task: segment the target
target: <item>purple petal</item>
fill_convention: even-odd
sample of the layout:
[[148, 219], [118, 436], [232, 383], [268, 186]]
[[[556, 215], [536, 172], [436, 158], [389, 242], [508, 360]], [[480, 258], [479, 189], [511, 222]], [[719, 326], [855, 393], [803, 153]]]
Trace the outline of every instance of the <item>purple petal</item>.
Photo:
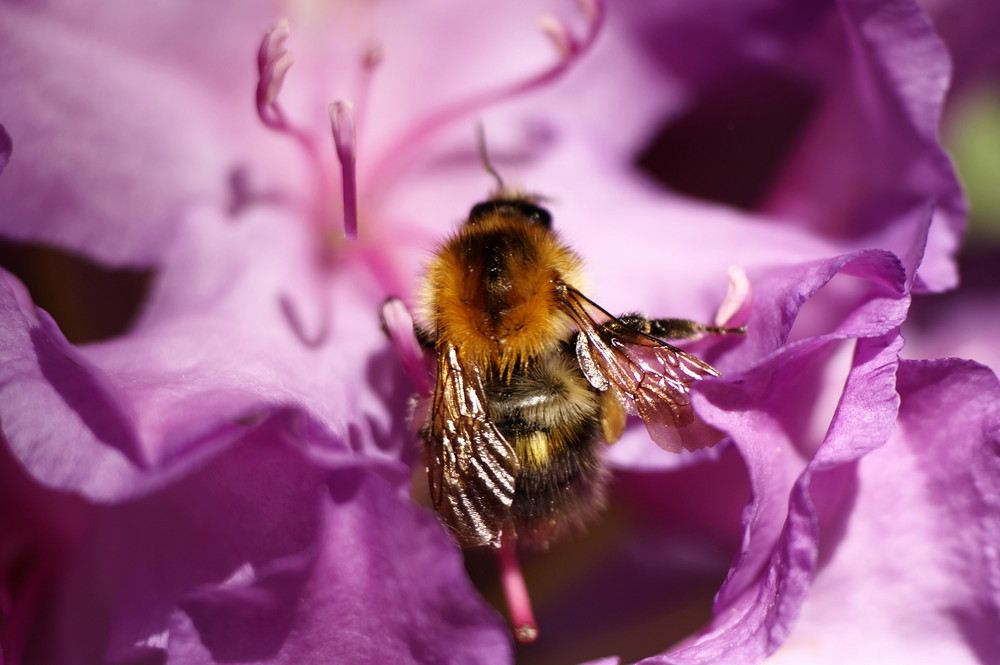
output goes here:
[[[817, 566], [819, 510], [813, 484], [814, 476], [843, 474], [842, 468], [884, 443], [896, 416], [894, 372], [901, 343], [897, 330], [906, 313], [904, 278], [897, 260], [882, 252], [868, 252], [802, 267], [797, 279], [755, 282], [754, 311], [748, 324], [786, 336], [804, 299], [789, 298], [787, 288], [795, 288], [797, 294], [815, 297], [841, 271], [861, 277], [870, 285], [835, 331], [778, 348], [770, 357], [739, 376], [699, 384], [694, 392], [696, 408], [709, 424], [729, 434], [747, 464], [753, 496], [744, 513], [744, 541], [716, 601], [714, 621], [707, 629], [654, 663], [757, 662], [778, 647], [790, 632]], [[858, 338], [841, 395], [835, 381], [829, 387], [838, 404], [828, 424], [810, 422], [824, 411], [823, 372], [839, 340]], [[776, 316], [768, 300], [774, 297], [792, 308]], [[775, 317], [769, 324], [762, 316]]]
[[[42, 483], [105, 500], [128, 495], [165, 480], [219, 450], [269, 414], [289, 409], [302, 413], [302, 426], [326, 431], [315, 454], [341, 456], [350, 448], [368, 457], [392, 462], [416, 456], [402, 414], [409, 387], [397, 372], [397, 364], [378, 326], [377, 304], [385, 297], [377, 283], [364, 282], [362, 265], [348, 278], [317, 277], [315, 267], [297, 258], [308, 253], [304, 228], [296, 234], [285, 216], [250, 216], [235, 226], [223, 216], [202, 212], [177, 231], [177, 256], [162, 273], [143, 317], [131, 334], [103, 344], [80, 348], [71, 347], [45, 315], [36, 315], [24, 290], [8, 280], [1, 319], [7, 339], [3, 348], [9, 358], [0, 366], [6, 398], [0, 404], [4, 433], [15, 453]], [[283, 296], [290, 296], [302, 310], [309, 331], [328, 325], [331, 339], [317, 348], [303, 340], [281, 306]], [[274, 261], [267, 269], [244, 260], [258, 250]], [[77, 444], [67, 453], [64, 440], [69, 431]], [[329, 311], [326, 302], [337, 302], [336, 312]]]
[[217, 94], [236, 100], [248, 101], [248, 87], [252, 90], [254, 74], [246, 65], [252, 63], [261, 34], [280, 17], [282, 9], [269, 0], [220, 0], [208, 4], [194, 0], [180, 0], [160, 5], [136, 5], [126, 0], [108, 0], [100, 5], [86, 8], [70, 0], [41, 0], [31, 3], [32, 14], [48, 21], [75, 29], [99, 42], [111, 44], [126, 56], [145, 61], [159, 60]]
[[[634, 159], [653, 177], [681, 191], [761, 211], [834, 240], [848, 240], [854, 248], [877, 246], [901, 253], [899, 235], [909, 236], [900, 224], [911, 209], [932, 207], [935, 211], [927, 254], [917, 285], [920, 290], [942, 290], [955, 282], [953, 255], [964, 227], [965, 207], [954, 172], [938, 140], [938, 126], [950, 74], [947, 51], [914, 1], [858, 1], [777, 6], [770, 2], [716, 0], [688, 6], [683, 3], [632, 3], [609, 13], [612, 27], [620, 22], [634, 39], [614, 47], [638, 52], [620, 76], [634, 85], [633, 92], [619, 94], [642, 109], [640, 127], [648, 127], [658, 104], [660, 128], [646, 129], [647, 145], [638, 145]], [[726, 192], [752, 187], [748, 195], [726, 196]], [[589, 128], [603, 144], [605, 130]]]
[[[313, 415], [335, 437], [374, 457], [397, 459], [410, 444], [401, 437], [407, 425], [397, 414], [403, 411], [409, 387], [400, 376], [388, 342], [379, 326], [379, 307], [386, 295], [380, 274], [362, 256], [348, 255], [332, 270], [326, 268], [312, 243], [311, 229], [285, 210], [257, 209], [242, 216], [236, 225], [212, 208], [193, 211], [178, 234], [176, 251], [158, 279], [158, 287], [131, 336], [87, 350], [96, 363], [128, 376], [138, 368], [148, 377], [135, 391], [140, 410], [149, 416], [147, 432], [153, 441], [176, 428], [186, 428], [190, 410], [208, 415], [213, 407], [218, 417], [222, 396], [233, 401], [225, 410], [291, 405]], [[205, 396], [218, 392], [221, 399], [216, 405], [197, 406]], [[296, 319], [290, 319], [288, 306], [294, 308]]]
[[[29, 467], [45, 468], [46, 482], [58, 486], [75, 486], [106, 483], [113, 485], [143, 463], [129, 415], [106, 376], [80, 356], [66, 341], [44, 312], [34, 313], [27, 293], [20, 284], [4, 272], [0, 283], [0, 329], [1, 343], [0, 416], [4, 438]], [[75, 445], [67, 449], [66, 436], [74, 439]]]
[[902, 254], [895, 242], [897, 215], [909, 209], [933, 205], [934, 214], [924, 258], [918, 273], [917, 290], [941, 290], [954, 285], [956, 276], [952, 258], [964, 229], [965, 205], [952, 166], [937, 140], [939, 120], [950, 75], [950, 63], [944, 46], [914, 1], [877, 2], [854, 0], [842, 4], [835, 38], [830, 36], [821, 56], [831, 71], [821, 103], [772, 197], [768, 211], [778, 216], [805, 222], [819, 231], [842, 237], [859, 237]]
[[[425, 8], [419, 12], [386, 11], [379, 16], [380, 30], [376, 35], [386, 59], [377, 74], [379, 86], [378, 105], [372, 104], [372, 121], [367, 132], [359, 132], [359, 144], [368, 145], [380, 158], [361, 170], [373, 175], [376, 182], [396, 173], [401, 157], [420, 160], [424, 142], [433, 131], [461, 120], [468, 124], [467, 145], [473, 145], [474, 115], [504, 100], [524, 82], [565, 62], [539, 26], [539, 15], [549, 7], [536, 2], [513, 2], [479, 7], [452, 5]], [[577, 6], [556, 5], [561, 16], [568, 15], [577, 25], [587, 22]], [[464, 53], [467, 57], [457, 60], [449, 59], [441, 49], [443, 43], [451, 53]], [[427, 85], [426, 72], [435, 72], [432, 85]]]
[[377, 479], [346, 472], [331, 482], [330, 494], [321, 507], [322, 530], [316, 547], [301, 559], [284, 563], [283, 567], [304, 568], [309, 577], [295, 579], [281, 571], [234, 584], [217, 585], [192, 593], [173, 617], [169, 650], [172, 657], [185, 656], [207, 661], [268, 659], [270, 663], [377, 662], [505, 662], [511, 658], [508, 631], [496, 613], [486, 607], [465, 577], [458, 552], [431, 516], [419, 513]]
[[[806, 347], [795, 351], [820, 366], [827, 360], [825, 346], [837, 340], [880, 336], [895, 329], [905, 318], [909, 302], [905, 295], [905, 275], [898, 260], [887, 252], [873, 250], [791, 266], [767, 269], [750, 276], [754, 286], [754, 297], [748, 322], [746, 338], [719, 344], [721, 355], [707, 358], [724, 373], [721, 380], [705, 380], [693, 385], [693, 391], [725, 391], [727, 385], [740, 392], [743, 379], [738, 368], [750, 367], [757, 372], [760, 359], [790, 351], [789, 341]], [[641, 431], [631, 431], [609, 450], [609, 461], [624, 468], [668, 468], [705, 459], [706, 455], [676, 457], [662, 454]], [[789, 399], [806, 401], [793, 409], [789, 404], [789, 416], [806, 418], [813, 412], [809, 394], [795, 388]], [[738, 432], [719, 427], [724, 432], [738, 436]], [[781, 390], [786, 387], [779, 383], [774, 389]]]
[[[876, 661], [886, 658], [915, 663], [991, 663], [1000, 651], [1000, 639], [995, 629], [1000, 619], [1000, 576], [996, 564], [996, 545], [1000, 540], [1000, 427], [996, 406], [1000, 401], [1000, 387], [994, 374], [970, 361], [901, 361], [897, 387], [901, 401], [898, 423], [886, 445], [843, 473], [824, 477], [815, 491], [819, 510], [828, 516], [820, 536], [823, 564], [786, 645], [774, 656], [774, 662], [808, 664]], [[844, 536], [847, 497], [852, 505]]]
[[[227, 216], [228, 172], [247, 161], [256, 179], [281, 183], [287, 166], [240, 126], [252, 113], [253, 81], [214, 82], [236, 61], [231, 29], [216, 43], [186, 3], [196, 48], [165, 49], [184, 21], [149, 41], [126, 6], [88, 13], [52, 2], [60, 18], [17, 8], [0, 19], [1, 30], [41, 84], [37, 89], [68, 103], [0, 109], [19, 152], [0, 178], [0, 208], [19, 213], [0, 222], [10, 236], [54, 241], [117, 262], [157, 262], [162, 268], [149, 305], [131, 334], [101, 345], [73, 348], [13, 281], [0, 292], [0, 331], [9, 362], [0, 363], [0, 422], [14, 459], [42, 484], [117, 505], [80, 510], [97, 525], [66, 529], [77, 507], [57, 502], [40, 561], [57, 570], [57, 594], [44, 597], [43, 626], [29, 638], [28, 649], [67, 649], [48, 661], [140, 660], [309, 662], [309, 657], [445, 661], [466, 649], [490, 662], [511, 657], [503, 629], [469, 594], [452, 548], [435, 524], [404, 501], [405, 462], [416, 456], [401, 415], [407, 389], [378, 329], [377, 306], [389, 293], [405, 297], [422, 248], [451, 227], [490, 183], [476, 167], [470, 130], [460, 143], [473, 158], [455, 166], [446, 140], [427, 143], [424, 130], [478, 93], [488, 53], [506, 53], [534, 5], [482, 15], [389, 12], [380, 27], [387, 56], [359, 129], [359, 212], [367, 245], [331, 250], [314, 232], [311, 204], [292, 187], [259, 206], [236, 205]], [[666, 456], [635, 430], [611, 451], [614, 462], [629, 468], [664, 468], [743, 455], [754, 495], [744, 514], [743, 537], [710, 626], [659, 662], [757, 662], [814, 617], [826, 614], [824, 575], [875, 538], [852, 544], [856, 518], [874, 490], [899, 485], [889, 462], [878, 468], [882, 485], [864, 482], [865, 465], [878, 457], [896, 419], [895, 367], [910, 287], [927, 290], [948, 285], [962, 204], [935, 134], [947, 70], [940, 45], [912, 3], [847, 1], [833, 14], [825, 4], [778, 12], [765, 2], [621, 6], [594, 64], [577, 85], [601, 104], [554, 104], [501, 124], [497, 159], [552, 201], [560, 230], [591, 262], [596, 300], [608, 309], [710, 320], [723, 298], [728, 265], [745, 266], [754, 292], [747, 339], [711, 341], [699, 349], [725, 375], [696, 389], [696, 408], [711, 424], [731, 434], [732, 446], [689, 457]], [[789, 223], [681, 200], [635, 177], [631, 162], [657, 124], [698, 100], [713, 80], [762, 65], [795, 68], [817, 91], [818, 105], [771, 204]], [[296, 51], [333, 54], [294, 69], [281, 96], [292, 112], [313, 119], [346, 84], [372, 74], [344, 67], [369, 34], [358, 33]], [[996, 597], [967, 595], [967, 582], [956, 592], [931, 591], [962, 609], [961, 629], [988, 654]], [[958, 428], [972, 421], [970, 394], [943, 372], [917, 380], [903, 365], [899, 380], [904, 410], [937, 379], [953, 389]], [[100, 97], [128, 95], [139, 78], [153, 81], [136, 106], [168, 141], [125, 107], [120, 137]], [[543, 37], [488, 71], [516, 78], [546, 62]], [[957, 496], [985, 516], [996, 514], [995, 500], [971, 497], [970, 485], [997, 494], [994, 482], [970, 470]], [[449, 47], [475, 42], [475, 58], [444, 62], [435, 35], [459, 36]], [[959, 465], [930, 470], [948, 498]], [[52, 146], [72, 148], [64, 165], [33, 157]], [[145, 150], [157, 179], [127, 177]], [[78, 140], [67, 136], [65, 108], [82, 108]], [[990, 536], [961, 542], [977, 553], [995, 539], [995, 524], [983, 518]], [[92, 155], [105, 144], [117, 158], [94, 170]], [[199, 117], [175, 150], [177, 119]], [[427, 148], [430, 167], [399, 184]], [[203, 78], [191, 64], [225, 52]], [[637, 45], [627, 39], [632, 18], [648, 39]], [[968, 578], [991, 574], [982, 559], [970, 566]], [[995, 459], [965, 458], [995, 476]], [[856, 587], [864, 594], [882, 580], [870, 574]], [[262, 32], [254, 32], [246, 50], [248, 66]], [[440, 73], [431, 89], [414, 71]], [[59, 86], [59, 70], [86, 84]], [[13, 181], [28, 201], [9, 203]], [[996, 388], [982, 380], [976, 385], [996, 402]], [[52, 578], [41, 564], [30, 581]], [[922, 550], [917, 538], [899, 550]], [[334, 73], [337, 91], [321, 85]]]
[[[449, 663], [449, 654], [476, 653], [485, 663], [509, 660], [509, 637], [498, 616], [485, 606], [466, 580], [457, 550], [433, 518], [411, 504], [405, 493], [370, 471], [353, 465], [331, 470], [307, 461], [287, 419], [278, 418], [262, 424], [224, 454], [177, 482], [143, 498], [107, 507], [86, 506], [77, 528], [64, 535], [59, 557], [50, 561], [34, 621], [25, 626], [22, 643], [29, 662], [143, 662], [166, 655], [184, 662], [327, 662], [347, 654], [383, 663], [407, 658]], [[45, 560], [30, 556], [33, 549], [57, 544], [12, 523], [6, 514], [0, 520], [6, 543], [22, 543], [29, 571], [45, 565]], [[41, 491], [37, 488], [14, 497], [31, 507]], [[47, 491], [41, 498], [58, 507], [57, 495]], [[32, 482], [21, 479], [15, 488], [32, 489]], [[59, 525], [50, 513], [45, 521]]]
[[0, 514], [0, 616], [4, 617], [0, 630], [0, 650], [6, 662], [21, 663], [31, 633], [39, 622], [40, 613], [44, 612], [52, 582], [79, 541], [89, 522], [90, 508], [80, 497], [48, 491], [34, 482], [12, 456], [4, 440], [0, 436], [0, 504], [6, 508]]
[[[708, 387], [702, 391], [714, 402], [705, 416], [714, 426], [731, 428], [733, 439], [744, 458], [752, 481], [753, 497], [744, 514], [745, 541], [716, 600], [715, 619], [707, 629], [661, 659], [650, 659], [649, 663], [759, 662], [782, 643], [792, 628], [816, 570], [820, 519], [813, 482], [816, 476], [827, 474], [841, 480], [845, 466], [883, 443], [895, 420], [894, 370], [901, 341], [887, 338], [859, 341], [844, 392], [824, 440], [814, 451], [803, 449], [803, 438], [794, 434], [797, 423], [789, 422], [788, 407], [795, 404], [794, 392], [803, 390], [791, 377], [806, 377], [813, 372], [824, 343], [801, 344], [780, 355], [781, 361], [767, 364], [741, 379], [742, 397]], [[773, 386], [785, 385], [778, 393]]]
[[142, 264], [154, 261], [169, 244], [174, 214], [181, 205], [197, 196], [224, 197], [231, 151], [222, 150], [224, 132], [213, 125], [214, 109], [184, 75], [124, 56], [115, 47], [80, 29], [62, 24], [43, 13], [8, 6], [0, 19], [0, 39], [5, 45], [5, 56], [0, 63], [0, 84], [6, 89], [21, 89], [25, 94], [0, 96], [0, 114], [10, 135], [18, 144], [18, 159], [8, 165], [0, 182], [0, 229], [7, 238], [60, 244], [114, 264]]
[[155, 365], [141, 364], [126, 368], [89, 359], [87, 353], [70, 345], [44, 311], [32, 311], [27, 294], [17, 281], [4, 273], [0, 299], [0, 333], [3, 337], [0, 379], [0, 419], [3, 435], [13, 453], [38, 481], [53, 488], [81, 493], [97, 501], [115, 500], [149, 491], [229, 445], [234, 439], [281, 405], [264, 403], [253, 391], [231, 384], [209, 384], [190, 374], [187, 381], [177, 376], [176, 370], [158, 375]]

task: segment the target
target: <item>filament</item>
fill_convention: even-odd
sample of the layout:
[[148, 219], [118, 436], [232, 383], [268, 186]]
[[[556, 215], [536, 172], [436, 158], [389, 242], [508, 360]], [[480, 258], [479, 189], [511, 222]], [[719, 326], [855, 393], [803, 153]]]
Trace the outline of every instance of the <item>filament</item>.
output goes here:
[[501, 579], [515, 638], [519, 643], [529, 643], [535, 641], [539, 635], [539, 631], [531, 605], [531, 601], [516, 552], [516, 540], [504, 535], [499, 553], [501, 568]]

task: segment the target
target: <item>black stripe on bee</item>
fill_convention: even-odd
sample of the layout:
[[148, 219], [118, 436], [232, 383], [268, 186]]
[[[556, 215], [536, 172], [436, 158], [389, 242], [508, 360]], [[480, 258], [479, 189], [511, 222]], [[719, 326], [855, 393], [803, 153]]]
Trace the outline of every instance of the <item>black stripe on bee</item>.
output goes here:
[[471, 209], [468, 221], [471, 225], [477, 224], [487, 218], [498, 215], [502, 217], [514, 217], [521, 218], [527, 222], [551, 229], [552, 223], [552, 218], [549, 211], [529, 201], [521, 199], [510, 199], [500, 198], [498, 199], [491, 199], [477, 204]]

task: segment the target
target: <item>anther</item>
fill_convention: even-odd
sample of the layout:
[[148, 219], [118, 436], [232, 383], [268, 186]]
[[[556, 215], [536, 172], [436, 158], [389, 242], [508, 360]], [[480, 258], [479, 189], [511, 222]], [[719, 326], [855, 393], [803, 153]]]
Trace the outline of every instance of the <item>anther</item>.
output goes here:
[[569, 29], [565, 21], [553, 15], [547, 14], [541, 15], [538, 20], [540, 28], [555, 46], [559, 52], [563, 61], [568, 62], [585, 50], [593, 43], [602, 20], [602, 8], [597, 0], [577, 0], [577, 4], [587, 23], [587, 30], [582, 39], [578, 39]]
[[284, 128], [284, 118], [276, 102], [286, 75], [294, 60], [286, 45], [291, 30], [287, 20], [282, 19], [265, 34], [258, 51], [258, 84], [256, 94], [256, 104], [259, 117], [268, 127], [277, 128]]
[[358, 234], [357, 229], [356, 153], [356, 134], [352, 104], [347, 101], [336, 101], [328, 107], [337, 157], [341, 167], [344, 233], [347, 238], [356, 239]]
[[576, 44], [565, 23], [552, 14], [544, 14], [538, 18], [538, 23], [541, 30], [549, 39], [553, 43], [563, 60], [569, 60], [573, 55], [576, 49]]
[[383, 302], [380, 314], [383, 330], [393, 344], [404, 371], [414, 384], [420, 397], [428, 398], [432, 395], [434, 386], [430, 374], [427, 355], [421, 346], [415, 331], [413, 319], [405, 304], [398, 298], [392, 297]]
[[731, 325], [738, 326], [745, 323], [747, 318], [751, 293], [751, 287], [749, 279], [742, 267], [733, 264], [728, 271], [728, 282], [726, 295], [720, 305], [715, 318], [716, 325], [720, 327]]

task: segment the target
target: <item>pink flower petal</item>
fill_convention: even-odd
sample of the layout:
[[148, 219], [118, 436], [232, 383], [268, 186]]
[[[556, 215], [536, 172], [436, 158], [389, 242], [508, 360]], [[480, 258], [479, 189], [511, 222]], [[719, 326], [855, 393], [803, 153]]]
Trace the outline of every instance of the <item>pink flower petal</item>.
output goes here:
[[[812, 664], [889, 659], [917, 663], [986, 663], [1000, 653], [1000, 641], [994, 629], [1000, 619], [1000, 578], [996, 564], [996, 543], [1000, 541], [1000, 430], [995, 407], [1000, 397], [1000, 385], [991, 371], [967, 361], [903, 361], [899, 368], [898, 389], [901, 402], [898, 422], [886, 445], [839, 474], [826, 474], [812, 492], [825, 519], [820, 521], [821, 568], [786, 644], [775, 655], [772, 662]], [[851, 506], [849, 518], [839, 506]]]
[[0, 86], [26, 91], [22, 94], [0, 96], [0, 117], [19, 151], [0, 177], [0, 228], [6, 237], [20, 240], [53, 243], [114, 264], [140, 265], [154, 262], [168, 243], [178, 208], [196, 197], [226, 198], [228, 171], [236, 166], [231, 145], [213, 125], [218, 118], [206, 94], [179, 72], [124, 56], [112, 45], [74, 26], [64, 25], [46, 14], [10, 6], [0, 19], [0, 36], [7, 54], [0, 63]]
[[[389, 481], [357, 463], [330, 468], [309, 460], [283, 417], [262, 423], [221, 455], [175, 482], [144, 497], [103, 508], [38, 488], [4, 457], [0, 472], [16, 481], [23, 507], [41, 517], [41, 522], [15, 521], [9, 512], [0, 517], [4, 555], [14, 554], [23, 570], [42, 574], [30, 622], [21, 622], [19, 635], [4, 634], [5, 649], [16, 636], [28, 662], [126, 662], [167, 656], [189, 662], [252, 661], [318, 663], [345, 656], [389, 661], [414, 652], [443, 663], [450, 653], [474, 653], [486, 663], [509, 659], [509, 639], [498, 615], [485, 606], [466, 580], [459, 556], [432, 517], [412, 504], [396, 479]], [[29, 596], [18, 592], [11, 616], [18, 616]], [[53, 567], [35, 553], [51, 550]], [[67, 524], [75, 509], [77, 524]]]
[[917, 290], [939, 291], [954, 285], [956, 277], [952, 258], [964, 227], [965, 204], [953, 170], [937, 139], [941, 110], [951, 71], [945, 47], [915, 3], [905, 0], [886, 2], [856, 0], [842, 5], [834, 45], [823, 54], [830, 64], [831, 76], [819, 107], [769, 204], [768, 211], [780, 217], [804, 221], [822, 232], [843, 237], [860, 237], [902, 253], [892, 237], [897, 233], [888, 223], [904, 210], [931, 205], [934, 210], [926, 252], [918, 275]]

